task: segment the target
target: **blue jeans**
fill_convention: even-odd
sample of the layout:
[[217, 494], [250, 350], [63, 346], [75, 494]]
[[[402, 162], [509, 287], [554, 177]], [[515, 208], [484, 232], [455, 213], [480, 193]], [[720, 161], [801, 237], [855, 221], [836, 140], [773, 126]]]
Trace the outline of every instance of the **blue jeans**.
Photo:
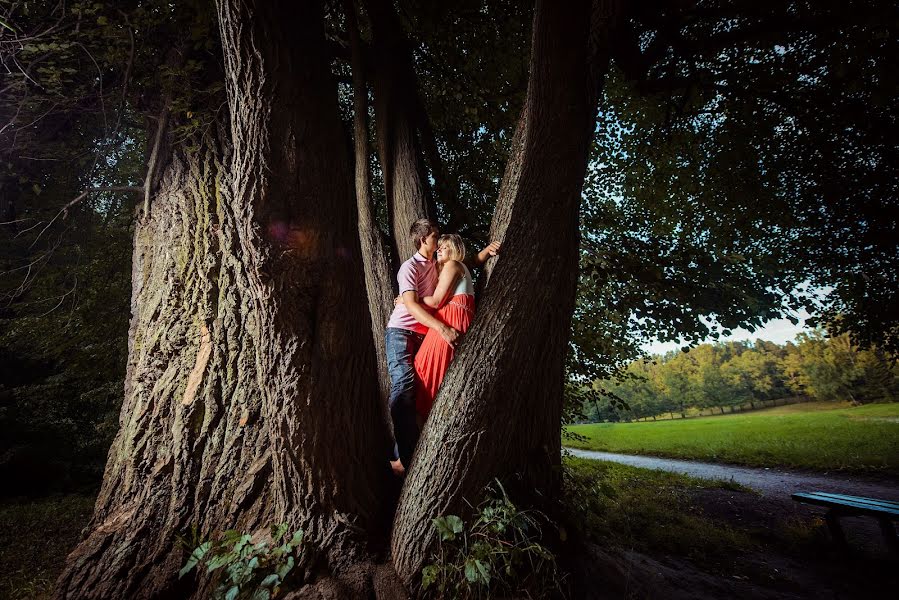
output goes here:
[[400, 459], [405, 467], [409, 467], [419, 436], [419, 431], [416, 418], [414, 358], [425, 336], [409, 330], [394, 328], [385, 329], [387, 365], [391, 381], [389, 405], [394, 431], [395, 445], [392, 455], [393, 460]]

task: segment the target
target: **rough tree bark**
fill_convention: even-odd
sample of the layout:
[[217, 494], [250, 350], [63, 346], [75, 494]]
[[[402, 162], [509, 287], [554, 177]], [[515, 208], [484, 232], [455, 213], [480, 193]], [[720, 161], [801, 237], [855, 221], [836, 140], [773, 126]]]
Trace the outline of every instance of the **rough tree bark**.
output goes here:
[[[591, 9], [589, 1], [566, 3], [538, 0], [534, 21], [528, 92], [490, 237], [503, 240], [503, 254], [480, 301], [479, 312], [443, 384], [413, 460], [394, 521], [392, 548], [394, 565], [407, 586], [415, 586], [423, 563], [436, 540], [429, 520], [437, 515], [468, 513], [466, 501], [477, 502], [485, 487], [494, 477], [518, 481], [520, 489], [535, 490], [532, 498], [552, 498], [561, 481], [560, 436], [564, 359], [576, 289], [578, 256], [578, 209], [591, 136], [596, 94], [592, 67], [588, 76], [588, 53], [594, 53], [590, 39], [604, 39], [589, 34]], [[593, 19], [599, 27], [609, 23]]]
[[284, 1], [219, 0], [219, 18], [225, 58], [234, 157], [231, 164], [235, 202], [242, 210], [241, 245], [250, 263], [250, 279], [262, 331], [257, 359], [265, 404], [278, 430], [271, 438], [276, 517], [307, 526], [310, 540], [328, 553], [329, 564], [341, 566], [354, 559], [358, 531], [364, 531], [378, 512], [384, 461], [371, 448], [386, 447], [384, 417], [378, 399], [375, 367], [370, 345], [358, 343], [359, 332], [371, 329], [365, 299], [360, 295], [358, 282], [363, 280], [355, 205], [334, 83], [330, 74], [324, 42], [322, 8], [316, 0]]
[[72, 552], [56, 587], [57, 598], [135, 598], [204, 596], [202, 590], [179, 588], [175, 578], [183, 559], [175, 538], [195, 523], [206, 534], [232, 527], [255, 533], [283, 520], [304, 528], [319, 565], [338, 571], [359, 559], [371, 528], [377, 528], [389, 473], [382, 455], [371, 449], [387, 447], [387, 428], [379, 402], [371, 346], [358, 343], [359, 333], [371, 327], [358, 284], [363, 275], [349, 169], [337, 108], [336, 92], [323, 51], [322, 20], [318, 3], [222, 0], [218, 4], [231, 117], [230, 138], [205, 139], [196, 152], [176, 149], [163, 172], [161, 185], [135, 235], [129, 359], [120, 429], [109, 455], [104, 481], [85, 540]]
[[155, 597], [171, 590], [182, 558], [175, 536], [195, 524], [205, 532], [229, 523], [239, 525], [272, 518], [271, 495], [266, 479], [270, 470], [266, 424], [259, 414], [261, 399], [256, 390], [256, 364], [252, 340], [243, 330], [250, 313], [247, 272], [239, 257], [236, 220], [231, 210], [220, 150], [215, 141], [208, 138], [196, 153], [177, 152], [170, 160], [148, 214], [142, 217], [135, 231], [132, 271], [132, 316], [129, 333], [129, 355], [119, 433], [113, 443], [87, 537], [73, 550], [57, 583], [56, 597], [76, 598]]
[[377, 144], [388, 206], [388, 216], [399, 260], [404, 260], [416, 252], [418, 247], [409, 239], [409, 230], [415, 220], [426, 217], [435, 218], [435, 211], [429, 199], [419, 138], [416, 126], [420, 110], [417, 85], [410, 48], [392, 4], [387, 0], [366, 0], [365, 5], [372, 28], [374, 53], [376, 58], [373, 82]]
[[[597, 113], [598, 103], [614, 49], [615, 37], [622, 19], [621, 0], [592, 0], [588, 46], [587, 73], [587, 89], [590, 115], [586, 126], [592, 131]], [[513, 137], [489, 233], [489, 240], [504, 240], [521, 175], [524, 141], [527, 133], [528, 105], [522, 108]], [[492, 260], [485, 265], [482, 276], [478, 279], [478, 294], [484, 294], [497, 262]]]
[[352, 0], [343, 0], [350, 42], [353, 84], [354, 118], [355, 182], [359, 229], [372, 334], [377, 359], [379, 387], [382, 402], [386, 408], [390, 387], [390, 381], [387, 363], [385, 341], [385, 328], [393, 308], [393, 295], [391, 254], [372, 212], [372, 206], [368, 143], [368, 94], [361, 43], [355, 6]]

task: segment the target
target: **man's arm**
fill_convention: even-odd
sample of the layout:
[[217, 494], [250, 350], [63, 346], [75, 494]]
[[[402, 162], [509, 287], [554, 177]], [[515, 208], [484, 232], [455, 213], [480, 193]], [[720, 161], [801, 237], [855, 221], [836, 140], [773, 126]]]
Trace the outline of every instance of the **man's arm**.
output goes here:
[[402, 293], [403, 301], [409, 313], [420, 323], [431, 329], [437, 330], [446, 342], [453, 346], [459, 336], [459, 332], [451, 327], [448, 326], [435, 317], [421, 304], [415, 291], [409, 290]]
[[473, 267], [481, 267], [488, 261], [490, 257], [497, 256], [501, 247], [501, 243], [497, 241], [493, 241], [476, 255], [476, 256], [470, 259], [466, 258], [466, 265]]

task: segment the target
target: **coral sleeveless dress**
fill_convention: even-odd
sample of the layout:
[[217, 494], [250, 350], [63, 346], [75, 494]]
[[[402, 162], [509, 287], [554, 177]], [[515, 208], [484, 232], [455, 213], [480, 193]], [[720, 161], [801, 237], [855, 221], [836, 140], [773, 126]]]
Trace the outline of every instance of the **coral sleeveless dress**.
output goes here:
[[[430, 411], [439, 388], [454, 356], [454, 348], [443, 339], [437, 330], [429, 329], [414, 360], [416, 379], [416, 411], [422, 420], [426, 419]], [[467, 331], [473, 319], [475, 308], [473, 283], [469, 269], [463, 264], [463, 275], [456, 287], [450, 300], [435, 313], [435, 317], [449, 326], [463, 333]]]

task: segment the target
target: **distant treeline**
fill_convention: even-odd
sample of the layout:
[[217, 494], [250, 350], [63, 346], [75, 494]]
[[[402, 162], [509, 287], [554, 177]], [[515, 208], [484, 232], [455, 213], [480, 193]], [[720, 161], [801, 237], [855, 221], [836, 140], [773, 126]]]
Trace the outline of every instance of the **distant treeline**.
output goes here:
[[[830, 338], [818, 331], [799, 335], [795, 343], [780, 345], [767, 341], [702, 344], [685, 352], [675, 351], [651, 359], [634, 361], [628, 365], [620, 379], [595, 382], [594, 389], [601, 393], [584, 402], [584, 415], [591, 421], [618, 421], [665, 415], [680, 416], [696, 409], [718, 409], [722, 412], [744, 406], [759, 407], [771, 400], [800, 396], [818, 400], [844, 400], [862, 403], [899, 401], [899, 371], [894, 358], [876, 349], [861, 349], [852, 345], [846, 335]], [[626, 403], [630, 409], [614, 408], [607, 398], [611, 395]]]

